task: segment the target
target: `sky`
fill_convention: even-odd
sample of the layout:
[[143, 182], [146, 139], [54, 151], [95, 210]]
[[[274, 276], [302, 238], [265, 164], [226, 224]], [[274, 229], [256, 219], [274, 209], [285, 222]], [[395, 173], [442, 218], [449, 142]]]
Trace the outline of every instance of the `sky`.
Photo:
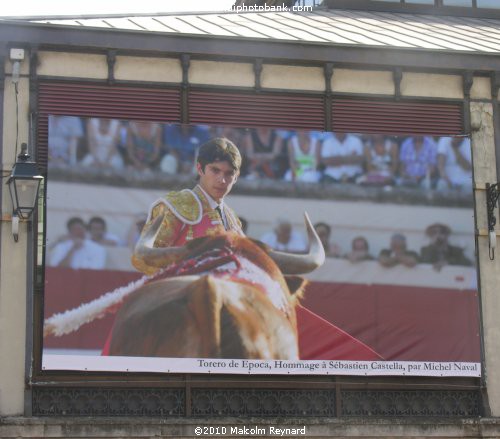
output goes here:
[[74, 0], [19, 0], [15, 1], [7, 0], [2, 0], [0, 3], [0, 16], [23, 16], [42, 15], [46, 16], [61, 15], [111, 14], [144, 13], [206, 11], [220, 11], [229, 10], [235, 0], [86, 0], [82, 1]]

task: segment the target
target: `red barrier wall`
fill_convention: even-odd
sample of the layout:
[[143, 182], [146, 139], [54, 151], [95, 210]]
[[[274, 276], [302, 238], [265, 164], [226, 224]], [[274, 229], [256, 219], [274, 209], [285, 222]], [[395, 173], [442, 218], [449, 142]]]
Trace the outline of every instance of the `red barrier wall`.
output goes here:
[[[472, 290], [460, 290], [439, 288], [312, 282], [308, 287], [302, 304], [311, 311], [363, 342], [387, 360], [448, 361], [480, 361], [479, 321], [477, 292]], [[45, 318], [78, 306], [140, 277], [138, 273], [110, 271], [74, 270], [46, 267]], [[44, 342], [45, 348], [84, 349], [102, 349], [113, 321], [112, 315], [83, 326], [74, 333], [59, 337], [48, 337]]]

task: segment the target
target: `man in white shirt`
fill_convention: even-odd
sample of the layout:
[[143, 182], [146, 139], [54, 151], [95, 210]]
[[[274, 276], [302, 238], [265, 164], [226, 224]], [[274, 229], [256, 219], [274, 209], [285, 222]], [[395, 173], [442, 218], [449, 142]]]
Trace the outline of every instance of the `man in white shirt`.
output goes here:
[[472, 167], [471, 146], [469, 138], [455, 137], [443, 137], [439, 140], [437, 149], [438, 159], [439, 180], [437, 186], [437, 190], [458, 189], [465, 192], [472, 192]]
[[262, 236], [261, 241], [270, 246], [273, 250], [284, 251], [294, 253], [303, 253], [307, 251], [307, 243], [305, 238], [298, 232], [292, 229], [292, 225], [288, 220], [280, 218], [276, 223], [273, 231], [269, 232]]
[[86, 229], [85, 224], [81, 218], [73, 217], [67, 223], [68, 235], [60, 242], [56, 244], [51, 253], [49, 263], [50, 266], [64, 267], [75, 269], [104, 269], [106, 262], [106, 249], [102, 246], [86, 238]]
[[103, 217], [95, 216], [90, 219], [88, 223], [88, 228], [89, 236], [90, 240], [94, 242], [103, 246], [117, 246], [121, 244], [119, 237], [107, 231], [107, 224]]
[[335, 134], [333, 133], [324, 139], [321, 149], [321, 162], [325, 167], [323, 175], [323, 180], [327, 182], [354, 182], [356, 178], [363, 173], [363, 166], [364, 158], [362, 141], [355, 135], [340, 133]]

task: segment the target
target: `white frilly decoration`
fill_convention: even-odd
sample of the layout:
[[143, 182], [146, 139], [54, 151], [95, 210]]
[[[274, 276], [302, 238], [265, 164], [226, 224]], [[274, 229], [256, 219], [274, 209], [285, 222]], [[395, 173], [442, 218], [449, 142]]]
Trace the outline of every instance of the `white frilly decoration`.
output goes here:
[[114, 290], [104, 294], [98, 298], [90, 302], [83, 304], [76, 308], [60, 313], [55, 314], [44, 321], [44, 336], [50, 335], [59, 336], [71, 333], [77, 330], [83, 325], [104, 317], [110, 308], [120, 303], [125, 297], [144, 285], [151, 277], [149, 276], [144, 276], [139, 279], [131, 282], [127, 285], [119, 287]]

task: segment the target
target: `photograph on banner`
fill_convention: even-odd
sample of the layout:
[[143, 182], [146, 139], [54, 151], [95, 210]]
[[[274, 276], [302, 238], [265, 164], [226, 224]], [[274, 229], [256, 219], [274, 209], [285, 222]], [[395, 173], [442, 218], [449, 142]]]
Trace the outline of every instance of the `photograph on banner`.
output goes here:
[[239, 127], [167, 124], [162, 122], [59, 116], [49, 116], [46, 198], [46, 228], [43, 344], [42, 369], [67, 370], [185, 373], [398, 375], [445, 376], [480, 376], [480, 347], [470, 138], [461, 136], [401, 135], [320, 132], [262, 127]]

